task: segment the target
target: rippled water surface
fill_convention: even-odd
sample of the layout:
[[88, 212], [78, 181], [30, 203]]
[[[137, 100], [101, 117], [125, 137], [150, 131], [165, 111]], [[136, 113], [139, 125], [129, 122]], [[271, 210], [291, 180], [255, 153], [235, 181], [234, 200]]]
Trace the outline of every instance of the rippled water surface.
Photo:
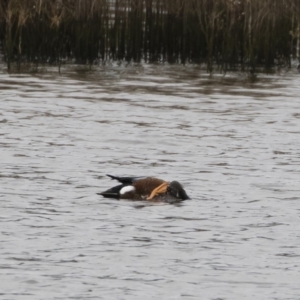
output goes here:
[[[143, 66], [110, 68], [84, 72], [74, 71], [62, 74], [34, 75], [0, 75], [0, 299], [128, 299], [132, 300], [165, 299], [299, 299], [300, 289], [299, 173], [300, 169], [300, 74], [259, 76], [251, 81], [244, 74], [215, 75], [211, 77], [194, 67]], [[166, 180], [177, 180], [182, 183], [192, 199], [179, 205], [159, 204], [104, 199], [95, 194], [116, 184], [104, 175], [153, 175]]]

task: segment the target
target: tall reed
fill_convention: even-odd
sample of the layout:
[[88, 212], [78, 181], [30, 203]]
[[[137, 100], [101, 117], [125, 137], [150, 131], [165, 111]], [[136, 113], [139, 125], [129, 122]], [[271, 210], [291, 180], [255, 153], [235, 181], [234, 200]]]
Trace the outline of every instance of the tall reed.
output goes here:
[[10, 71], [13, 62], [19, 69], [22, 62], [53, 63], [59, 65], [66, 60], [91, 65], [96, 62], [121, 61], [134, 62], [205, 63], [210, 73], [215, 65], [225, 71], [232, 69], [253, 70], [259, 67], [269, 69], [278, 65], [290, 65], [291, 57], [300, 59], [300, 0], [102, 0], [1, 0], [0, 5], [0, 42], [7, 66]]

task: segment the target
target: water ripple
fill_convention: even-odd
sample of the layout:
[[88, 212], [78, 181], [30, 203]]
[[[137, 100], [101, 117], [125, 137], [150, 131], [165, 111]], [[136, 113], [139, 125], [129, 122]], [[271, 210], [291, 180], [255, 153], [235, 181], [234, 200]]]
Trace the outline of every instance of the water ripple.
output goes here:
[[[145, 66], [97, 70], [78, 74], [68, 70], [62, 75], [0, 75], [0, 144], [1, 148], [0, 173], [1, 224], [0, 243], [0, 295], [5, 299], [199, 299], [199, 295], [206, 299], [297, 299], [300, 293], [299, 282], [299, 231], [299, 130], [300, 123], [299, 88], [299, 74], [259, 76], [255, 83], [242, 74], [215, 75], [211, 77], [202, 73], [197, 67], [163, 66]], [[96, 193], [113, 185], [106, 173], [120, 175], [153, 175], [169, 180], [176, 179], [182, 183], [193, 200], [175, 205], [102, 199]]]

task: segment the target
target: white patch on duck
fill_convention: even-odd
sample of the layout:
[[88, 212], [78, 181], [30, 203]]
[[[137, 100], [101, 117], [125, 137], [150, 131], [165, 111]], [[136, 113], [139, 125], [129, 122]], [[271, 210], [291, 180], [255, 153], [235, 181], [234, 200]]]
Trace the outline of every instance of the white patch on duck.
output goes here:
[[120, 191], [120, 194], [123, 195], [127, 193], [128, 192], [133, 192], [135, 191], [135, 187], [133, 186], [129, 186], [131, 185], [123, 187]]

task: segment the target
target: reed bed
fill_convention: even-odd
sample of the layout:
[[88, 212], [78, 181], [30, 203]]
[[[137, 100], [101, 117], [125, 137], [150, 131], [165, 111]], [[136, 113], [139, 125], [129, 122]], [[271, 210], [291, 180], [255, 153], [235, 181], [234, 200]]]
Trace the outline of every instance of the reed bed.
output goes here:
[[25, 0], [0, 0], [0, 49], [10, 71], [12, 64], [20, 68], [22, 63], [34, 63], [38, 64], [51, 63], [60, 64], [67, 61], [89, 65], [114, 61], [161, 63], [197, 63], [206, 65], [209, 72], [215, 67], [224, 70], [254, 70], [259, 66], [268, 70], [276, 66], [290, 66], [292, 58], [299, 59], [300, 37], [300, 0], [294, 0]]

